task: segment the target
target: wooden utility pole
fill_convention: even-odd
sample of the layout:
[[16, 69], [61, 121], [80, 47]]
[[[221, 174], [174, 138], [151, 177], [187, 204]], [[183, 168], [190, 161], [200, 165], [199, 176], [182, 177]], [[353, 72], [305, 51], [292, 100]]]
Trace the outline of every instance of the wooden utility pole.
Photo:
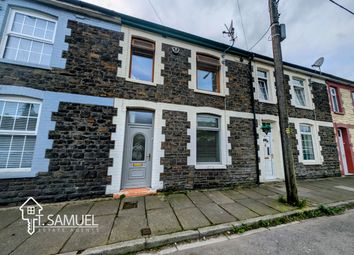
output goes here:
[[291, 204], [296, 204], [299, 202], [297, 190], [296, 179], [294, 167], [294, 163], [292, 151], [291, 137], [291, 131], [288, 126], [288, 113], [287, 100], [285, 90], [283, 67], [282, 55], [281, 48], [281, 42], [278, 7], [276, 0], [268, 0], [269, 2], [270, 21], [271, 27], [272, 44], [275, 72], [275, 77], [278, 105], [278, 109], [281, 139], [283, 155], [283, 163], [285, 175], [285, 180], [287, 195], [287, 202]]

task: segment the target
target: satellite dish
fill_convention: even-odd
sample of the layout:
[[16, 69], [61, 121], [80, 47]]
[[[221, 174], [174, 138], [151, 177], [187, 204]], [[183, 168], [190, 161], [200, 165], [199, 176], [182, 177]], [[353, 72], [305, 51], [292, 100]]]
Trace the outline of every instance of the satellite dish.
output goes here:
[[311, 66], [314, 68], [318, 68], [321, 73], [321, 66], [323, 65], [324, 61], [324, 57], [320, 57], [320, 58], [315, 61], [315, 63]]

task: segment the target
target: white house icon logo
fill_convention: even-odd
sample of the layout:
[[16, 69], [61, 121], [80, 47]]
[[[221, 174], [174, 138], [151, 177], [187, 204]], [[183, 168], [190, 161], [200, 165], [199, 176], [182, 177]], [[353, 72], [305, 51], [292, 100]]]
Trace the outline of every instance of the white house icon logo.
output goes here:
[[41, 218], [42, 215], [41, 212], [43, 208], [33, 197], [29, 197], [21, 206], [19, 209], [21, 210], [22, 216], [22, 220], [27, 221], [27, 231], [30, 235], [34, 234], [36, 226], [40, 226]]

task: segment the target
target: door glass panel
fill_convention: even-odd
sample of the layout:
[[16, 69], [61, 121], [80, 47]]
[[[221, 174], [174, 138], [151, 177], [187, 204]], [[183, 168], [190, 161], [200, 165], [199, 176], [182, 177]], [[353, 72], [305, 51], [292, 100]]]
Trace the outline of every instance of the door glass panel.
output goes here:
[[142, 134], [136, 134], [133, 139], [132, 152], [132, 161], [144, 161], [145, 159], [145, 136]]
[[129, 123], [140, 124], [152, 124], [153, 114], [152, 112], [148, 112], [140, 111], [142, 112], [136, 111], [130, 111], [129, 114]]

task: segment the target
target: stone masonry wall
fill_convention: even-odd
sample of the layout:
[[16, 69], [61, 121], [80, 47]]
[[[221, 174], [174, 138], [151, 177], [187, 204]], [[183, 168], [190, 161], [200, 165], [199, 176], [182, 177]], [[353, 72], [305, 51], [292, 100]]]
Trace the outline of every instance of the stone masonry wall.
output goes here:
[[324, 161], [322, 165], [305, 165], [299, 162], [298, 158], [299, 152], [297, 148], [298, 141], [296, 139], [296, 130], [293, 123], [288, 126], [294, 130], [292, 134], [292, 144], [295, 167], [297, 178], [303, 179], [310, 178], [318, 178], [325, 177], [340, 176], [340, 172], [338, 156], [336, 144], [333, 142], [335, 138], [334, 131], [332, 127], [319, 127], [319, 135], [321, 139], [320, 144], [322, 148], [322, 154]]
[[53, 140], [53, 149], [47, 150], [46, 157], [50, 160], [48, 172], [41, 173], [36, 177], [31, 178], [5, 179], [0, 180], [0, 204], [17, 203], [22, 203], [27, 196], [32, 196], [39, 201], [62, 201], [76, 199], [91, 198], [105, 195], [106, 184], [110, 184], [110, 178], [107, 174], [108, 167], [112, 164], [112, 159], [109, 158], [109, 150], [114, 147], [111, 138], [111, 133], [115, 131], [115, 127], [112, 123], [112, 117], [116, 114], [116, 110], [112, 107], [98, 106], [67, 103], [60, 103], [59, 110], [57, 113], [53, 113], [52, 119], [56, 121], [55, 130], [50, 132], [49, 138]]

